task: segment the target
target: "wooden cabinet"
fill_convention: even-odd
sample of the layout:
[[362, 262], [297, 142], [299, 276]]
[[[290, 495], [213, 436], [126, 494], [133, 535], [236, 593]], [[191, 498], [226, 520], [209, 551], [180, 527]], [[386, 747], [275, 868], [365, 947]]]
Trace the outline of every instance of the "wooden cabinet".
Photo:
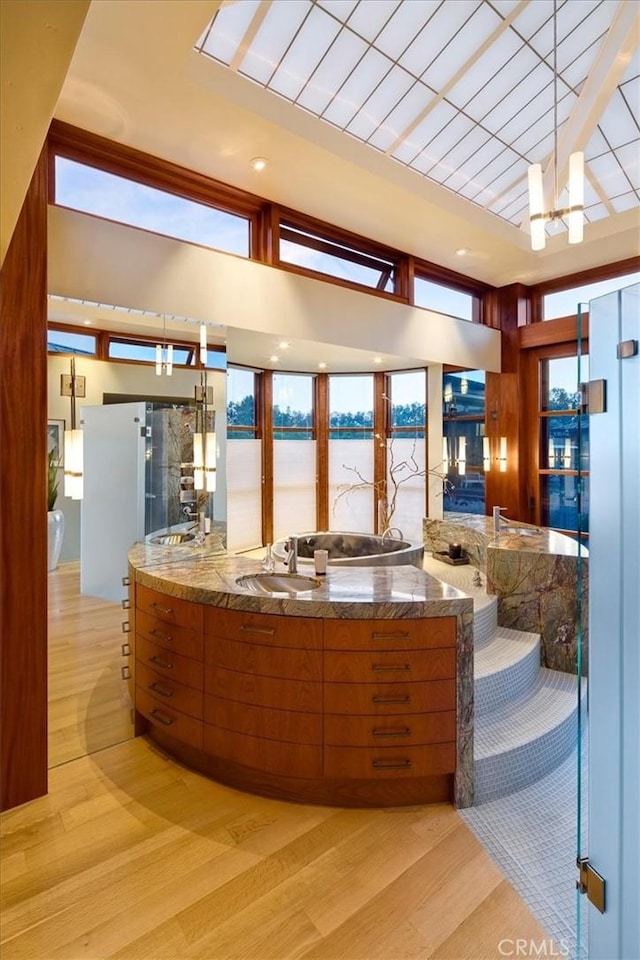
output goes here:
[[456, 757], [456, 635], [454, 618], [362, 621], [280, 616], [231, 610], [192, 603], [137, 585], [135, 595], [135, 705], [151, 736], [181, 760], [236, 786], [280, 797], [325, 803], [387, 804], [425, 802], [450, 798]]
[[175, 740], [201, 749], [203, 742], [203, 696], [204, 674], [203, 662], [202, 609], [200, 605], [171, 597], [138, 584], [135, 591], [135, 710], [151, 725], [150, 729], [162, 731]]
[[456, 758], [455, 687], [456, 667], [455, 622], [451, 617], [396, 621], [325, 621], [324, 684], [324, 776], [351, 779], [409, 778], [454, 774]]

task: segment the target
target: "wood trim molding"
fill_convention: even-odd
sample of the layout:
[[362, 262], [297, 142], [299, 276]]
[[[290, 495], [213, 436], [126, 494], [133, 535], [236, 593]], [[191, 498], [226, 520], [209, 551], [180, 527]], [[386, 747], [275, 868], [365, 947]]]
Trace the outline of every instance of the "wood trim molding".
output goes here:
[[[577, 317], [573, 316], [532, 324], [519, 328], [518, 335], [520, 349], [525, 350], [547, 345], [572, 342], [577, 340]], [[584, 338], [588, 337], [589, 326], [588, 321], [588, 313], [582, 317], [582, 334]]]
[[387, 453], [388, 419], [389, 415], [388, 404], [385, 398], [387, 382], [386, 375], [383, 371], [376, 371], [374, 375], [374, 421], [373, 425], [374, 435], [373, 441], [374, 445], [374, 478], [373, 529], [379, 533], [383, 532], [377, 530], [378, 517], [377, 504], [378, 497], [377, 491], [383, 489], [387, 473]]
[[265, 369], [257, 379], [258, 419], [260, 435], [262, 442], [262, 535], [264, 544], [273, 543], [273, 494], [274, 490], [273, 477], [273, 372]]
[[592, 283], [602, 280], [610, 279], [640, 270], [640, 256], [634, 256], [621, 261], [617, 261], [546, 281], [531, 287], [532, 293], [542, 296], [546, 294]]
[[317, 530], [329, 530], [329, 499], [328, 495], [329, 481], [329, 412], [328, 389], [328, 375], [324, 373], [315, 375], [315, 412], [316, 460], [316, 514]]
[[1, 608], [1, 658], [0, 807], [5, 810], [47, 793], [47, 535], [46, 462], [47, 438], [47, 161], [45, 149], [38, 160], [2, 269], [0, 308], [0, 353], [4, 361], [0, 392], [0, 431], [4, 468], [0, 473], [0, 492], [3, 512], [0, 536], [0, 569], [4, 598]]

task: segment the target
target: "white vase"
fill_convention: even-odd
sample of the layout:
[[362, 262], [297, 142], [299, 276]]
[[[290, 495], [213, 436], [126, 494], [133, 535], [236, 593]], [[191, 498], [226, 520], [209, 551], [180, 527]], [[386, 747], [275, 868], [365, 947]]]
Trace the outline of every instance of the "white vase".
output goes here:
[[48, 512], [48, 571], [54, 570], [57, 567], [62, 546], [64, 534], [64, 515], [61, 510], [58, 509]]

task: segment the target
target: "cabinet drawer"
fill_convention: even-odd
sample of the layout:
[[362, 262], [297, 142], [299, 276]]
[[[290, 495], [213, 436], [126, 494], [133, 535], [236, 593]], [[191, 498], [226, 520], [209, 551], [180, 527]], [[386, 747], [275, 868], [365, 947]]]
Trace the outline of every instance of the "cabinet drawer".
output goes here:
[[311, 649], [322, 649], [322, 620], [318, 619], [262, 614], [236, 611], [213, 607], [206, 607], [204, 613], [204, 630], [207, 635], [232, 639], [239, 639], [259, 644], [275, 645]]
[[203, 707], [202, 703], [203, 695], [201, 690], [194, 689], [176, 681], [151, 668], [145, 663], [138, 661], [136, 672], [136, 686], [152, 696], [160, 704], [164, 704], [169, 708], [176, 710], [198, 719], [202, 719]]
[[455, 743], [439, 743], [434, 745], [385, 747], [380, 748], [327, 746], [324, 751], [324, 771], [327, 778], [385, 779], [433, 776], [455, 772]]
[[456, 619], [452, 617], [363, 621], [330, 619], [324, 620], [324, 649], [347, 650], [370, 650], [419, 649], [456, 646]]
[[332, 682], [370, 683], [374, 682], [436, 680], [454, 678], [456, 671], [456, 648], [442, 648], [430, 650], [363, 652], [345, 652], [329, 651], [325, 652], [324, 671], [325, 680]]
[[260, 676], [318, 681], [322, 681], [322, 650], [305, 650], [253, 643], [208, 636], [205, 647], [205, 664]]
[[324, 709], [326, 713], [355, 714], [382, 716], [389, 716], [406, 713], [421, 713], [456, 709], [456, 683], [454, 679], [425, 682], [359, 684], [324, 682]]
[[136, 626], [137, 632], [153, 642], [169, 650], [197, 660], [202, 660], [203, 654], [203, 648], [202, 633], [193, 628], [168, 623], [151, 614], [139, 610], [136, 619]]
[[159, 704], [156, 699], [138, 687], [136, 691], [136, 708], [151, 724], [164, 731], [174, 738], [202, 750], [203, 736], [203, 726], [202, 721], [186, 715], [163, 704]]
[[205, 695], [204, 718], [206, 722], [225, 729], [251, 736], [294, 743], [322, 744], [322, 718], [320, 714], [308, 713], [257, 706]]
[[322, 683], [311, 681], [307, 682], [277, 678], [263, 677], [233, 671], [218, 667], [205, 666], [205, 693], [245, 703], [296, 711], [320, 713], [322, 709]]
[[305, 744], [283, 743], [230, 731], [204, 723], [204, 750], [218, 757], [230, 760], [239, 764], [267, 772], [291, 777], [310, 778], [322, 777], [323, 747]]
[[142, 636], [136, 635], [136, 658], [161, 675], [196, 689], [203, 690], [203, 663], [179, 655], [147, 640]]
[[202, 628], [202, 608], [199, 604], [170, 596], [138, 584], [136, 588], [136, 603], [138, 610], [148, 613], [164, 622], [192, 628], [200, 632]]
[[401, 714], [391, 717], [326, 715], [324, 719], [324, 742], [328, 745], [365, 747], [363, 746], [380, 747], [394, 746], [401, 750], [406, 745], [438, 743], [454, 741], [456, 737], [455, 711], [442, 711], [425, 714]]

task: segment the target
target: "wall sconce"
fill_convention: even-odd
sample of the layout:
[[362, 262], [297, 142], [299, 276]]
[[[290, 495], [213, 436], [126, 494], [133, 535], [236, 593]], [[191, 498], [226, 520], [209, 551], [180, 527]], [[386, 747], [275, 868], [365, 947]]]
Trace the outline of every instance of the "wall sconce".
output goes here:
[[507, 437], [499, 437], [499, 450], [497, 459], [499, 464], [499, 472], [507, 472]]
[[489, 472], [491, 465], [491, 458], [490, 439], [487, 437], [483, 437], [483, 466], [484, 472]]
[[163, 344], [156, 344], [156, 359], [155, 361], [156, 375], [160, 376], [164, 372], [168, 376], [172, 376], [173, 358], [173, 344], [166, 344], [166, 316], [163, 314]]
[[468, 392], [468, 382], [467, 378], [463, 377], [461, 380], [460, 385], [460, 390], [461, 394], [466, 395]]
[[86, 378], [75, 374], [75, 358], [71, 357], [71, 375], [61, 374], [60, 396], [70, 396], [71, 410], [70, 422], [71, 430], [64, 430], [64, 495], [75, 500], [81, 500], [83, 496], [83, 431], [77, 428], [76, 419], [76, 397], [84, 398], [86, 394]]
[[572, 447], [570, 438], [565, 438], [562, 459], [562, 463], [563, 469], [567, 470], [571, 469], [572, 457]]
[[458, 453], [457, 462], [458, 474], [462, 476], [466, 474], [466, 437], [459, 437], [458, 442]]
[[556, 464], [556, 456], [555, 445], [553, 439], [549, 439], [548, 446], [548, 468], [553, 469]]
[[[507, 472], [507, 437], [496, 438], [498, 441], [498, 451], [495, 460], [497, 460], [499, 472]], [[483, 465], [485, 473], [490, 471], [492, 458], [491, 447], [492, 443], [491, 438], [483, 437]]]
[[[216, 492], [216, 446], [215, 423], [215, 411], [209, 411], [208, 407], [213, 404], [213, 388], [207, 386], [207, 374], [205, 370], [201, 376], [201, 384], [195, 388], [195, 397], [197, 406], [196, 417], [196, 431], [193, 436], [194, 446], [193, 458], [194, 468], [194, 490], [205, 490], [209, 493]], [[213, 417], [214, 430], [210, 430], [210, 421]]]
[[443, 436], [442, 441], [442, 453], [443, 471], [446, 475], [449, 473], [450, 465], [449, 458], [448, 443], [448, 439]]

